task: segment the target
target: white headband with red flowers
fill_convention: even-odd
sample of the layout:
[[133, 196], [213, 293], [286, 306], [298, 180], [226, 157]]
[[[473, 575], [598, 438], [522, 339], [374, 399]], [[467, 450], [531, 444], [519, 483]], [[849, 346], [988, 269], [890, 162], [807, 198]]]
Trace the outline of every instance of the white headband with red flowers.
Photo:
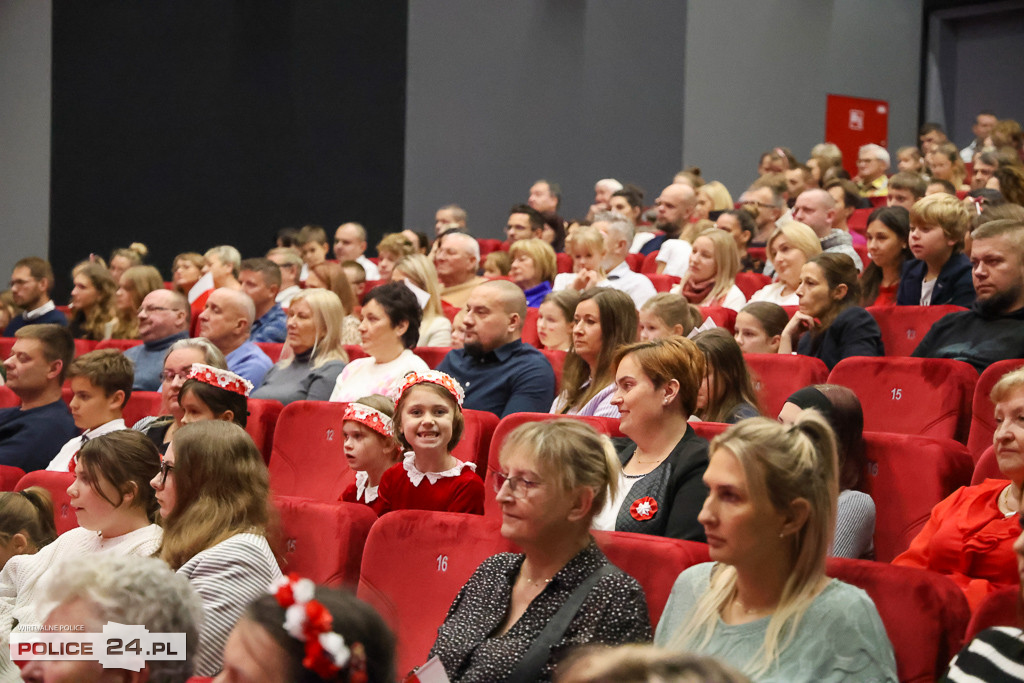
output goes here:
[[458, 381], [445, 373], [433, 369], [421, 372], [412, 371], [397, 381], [392, 391], [396, 403], [401, 400], [402, 395], [410, 388], [421, 383], [433, 383], [446, 389], [453, 397], [461, 409], [466, 394]]
[[384, 413], [364, 404], [356, 403], [349, 403], [346, 407], [343, 416], [343, 421], [354, 421], [360, 423], [385, 437], [392, 438], [394, 435], [393, 420]]
[[360, 642], [353, 643], [350, 649], [341, 635], [333, 631], [333, 617], [323, 604], [314, 599], [315, 585], [312, 581], [291, 573], [271, 583], [269, 592], [285, 610], [284, 630], [291, 636], [304, 644], [303, 667], [315, 673], [323, 679], [330, 679], [347, 666], [349, 670], [348, 681], [352, 683], [367, 683], [365, 648]]
[[193, 363], [186, 379], [193, 379], [243, 396], [247, 398], [254, 387], [252, 383], [244, 378], [230, 371], [220, 369], [200, 363]]

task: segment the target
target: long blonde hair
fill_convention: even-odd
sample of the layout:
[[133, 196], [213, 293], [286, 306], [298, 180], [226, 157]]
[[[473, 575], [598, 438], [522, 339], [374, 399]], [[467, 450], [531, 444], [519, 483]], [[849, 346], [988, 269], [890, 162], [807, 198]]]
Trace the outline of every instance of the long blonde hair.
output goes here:
[[[710, 453], [726, 450], [735, 456], [744, 470], [751, 498], [780, 512], [788, 509], [794, 500], [802, 498], [808, 502], [809, 514], [804, 524], [790, 536], [792, 565], [777, 608], [771, 616], [762, 646], [748, 663], [733, 663], [755, 678], [765, 673], [791, 642], [806, 611], [818, 594], [825, 574], [825, 560], [834, 532], [838, 491], [837, 458], [833, 432], [824, 419], [814, 411], [805, 411], [792, 425], [786, 426], [767, 418], [751, 418], [732, 426], [711, 442]], [[673, 637], [669, 647], [675, 649], [706, 645], [717, 627], [721, 611], [735, 594], [737, 573], [734, 566], [719, 564], [713, 572], [708, 589], [699, 600], [691, 618]]]
[[197, 554], [239, 533], [265, 534], [270, 518], [269, 475], [259, 451], [245, 430], [236, 424], [219, 420], [207, 420], [184, 425], [175, 432], [172, 443], [175, 460], [173, 473], [176, 496], [175, 508], [165, 517], [163, 539], [159, 555], [175, 571]]
[[439, 284], [436, 268], [430, 259], [422, 254], [411, 254], [401, 258], [395, 265], [392, 271], [400, 271], [415, 285], [429, 294], [429, 298], [423, 309], [423, 322], [444, 315], [441, 303]]
[[735, 277], [739, 270], [739, 258], [735, 243], [730, 233], [718, 228], [709, 228], [699, 233], [694, 240], [704, 237], [712, 241], [716, 268], [713, 287], [705, 299], [708, 305], [716, 305], [716, 302], [723, 298], [735, 284]]
[[[311, 308], [316, 335], [310, 358], [312, 367], [316, 368], [331, 360], [340, 360], [347, 363], [348, 357], [342, 342], [342, 331], [345, 314], [342, 302], [336, 293], [329, 289], [313, 288], [300, 291], [292, 300], [291, 305], [304, 300]], [[291, 364], [292, 357], [278, 362], [283, 368]]]

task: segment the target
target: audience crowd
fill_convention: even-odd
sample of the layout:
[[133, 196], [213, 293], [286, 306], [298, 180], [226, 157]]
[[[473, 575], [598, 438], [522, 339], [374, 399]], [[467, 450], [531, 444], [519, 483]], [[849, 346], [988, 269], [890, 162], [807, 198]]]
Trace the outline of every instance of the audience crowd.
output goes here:
[[[274, 248], [245, 255], [229, 244], [180, 253], [162, 275], [141, 242], [75, 265], [68, 306], [53, 301], [54, 272], [47, 260], [27, 254], [16, 263], [0, 303], [4, 358], [0, 380], [0, 483], [41, 470], [65, 483], [76, 528], [56, 534], [54, 495], [43, 485], [0, 494], [0, 680], [94, 680], [90, 662], [12, 662], [7, 642], [34, 625], [78, 624], [97, 632], [109, 619], [184, 632], [189, 645], [185, 662], [147, 662], [148, 680], [183, 681], [193, 674], [227, 680], [395, 681], [395, 636], [367, 603], [283, 572], [266, 452], [247, 432], [263, 403], [339, 402], [337, 468], [353, 474], [333, 497], [383, 516], [403, 509], [501, 515], [500, 535], [520, 552], [500, 553], [482, 562], [452, 602], [422, 674], [441, 666], [451, 681], [601, 680], [598, 670], [705, 671], [716, 680], [790, 681], [897, 680], [897, 656], [871, 595], [826, 573], [826, 557], [874, 559], [879, 502], [866, 489], [865, 398], [845, 386], [809, 382], [769, 412], [757, 367], [781, 366], [799, 354], [832, 369], [849, 358], [886, 356], [882, 319], [942, 305], [956, 306], [923, 330], [912, 356], [963, 361], [978, 371], [1024, 355], [1024, 140], [1019, 123], [979, 112], [970, 143], [960, 150], [936, 123], [921, 126], [919, 145], [890, 151], [869, 143], [848, 160], [834, 143], [817, 144], [803, 163], [781, 146], [751, 160], [753, 183], [731, 190], [692, 167], [678, 173], [647, 207], [643, 188], [613, 178], [599, 179], [585, 217], [563, 218], [559, 184], [542, 178], [510, 210], [499, 241], [455, 203], [437, 209], [433, 230], [380, 234], [374, 257], [368, 251], [371, 229], [346, 221], [332, 233], [317, 225], [279, 231]], [[892, 563], [948, 576], [976, 612], [993, 596], [1019, 591], [1024, 463], [1024, 369], [1010, 369], [991, 389], [995, 428], [991, 454], [999, 474], [949, 493]], [[699, 543], [711, 560], [680, 573], [663, 610], [652, 609], [639, 582], [609, 561], [591, 531], [629, 531]], [[980, 634], [953, 661], [948, 680], [1024, 680], [1024, 636], [1015, 622]], [[505, 435], [486, 473], [459, 448], [481, 412], [499, 419], [537, 413]], [[133, 394], [152, 392], [154, 408], [125, 423]], [[667, 653], [629, 645], [653, 642]]]

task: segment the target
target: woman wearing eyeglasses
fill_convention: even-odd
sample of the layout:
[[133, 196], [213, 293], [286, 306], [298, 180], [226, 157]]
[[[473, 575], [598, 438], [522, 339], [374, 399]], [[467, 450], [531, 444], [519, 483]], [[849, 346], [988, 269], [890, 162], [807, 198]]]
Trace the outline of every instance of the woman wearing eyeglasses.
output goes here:
[[161, 454], [165, 452], [176, 430], [181, 427], [185, 411], [179, 402], [180, 393], [193, 364], [200, 363], [225, 370], [227, 366], [223, 354], [210, 342], [204, 338], [190, 338], [174, 342], [167, 351], [160, 376], [162, 398], [158, 416], [141, 418], [132, 428], [143, 433], [156, 445]]
[[[483, 562], [455, 598], [430, 655], [439, 657], [452, 683], [503, 680], [551, 681], [554, 665], [570, 648], [590, 642], [611, 645], [650, 641], [651, 632], [644, 591], [636, 581], [609, 563], [589, 534], [594, 515], [616, 491], [619, 467], [611, 442], [580, 421], [556, 420], [525, 424], [509, 434], [500, 451], [501, 473], [495, 477], [502, 514], [501, 534], [523, 552], [498, 554]], [[556, 614], [566, 616], [563, 628], [554, 628]]]
[[266, 538], [269, 515], [269, 476], [261, 455], [249, 435], [238, 424], [217, 420], [207, 420], [184, 426], [178, 430], [161, 463], [160, 472], [151, 480], [165, 531], [159, 555], [170, 567], [188, 578], [203, 604], [203, 621], [195, 670], [196, 676], [213, 676], [221, 669], [223, 650], [229, 634], [248, 603], [264, 593], [268, 585], [282, 575]]

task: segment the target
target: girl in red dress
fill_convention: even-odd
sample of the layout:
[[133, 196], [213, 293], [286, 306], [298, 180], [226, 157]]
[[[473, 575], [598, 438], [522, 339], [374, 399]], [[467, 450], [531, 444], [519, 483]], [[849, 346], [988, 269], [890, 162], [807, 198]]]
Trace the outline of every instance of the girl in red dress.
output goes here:
[[456, 380], [444, 373], [432, 371], [410, 373], [398, 382], [396, 406], [397, 423], [395, 431], [399, 441], [407, 449], [403, 461], [388, 469], [381, 478], [378, 493], [381, 504], [381, 514], [397, 509], [416, 509], [483, 514], [484, 482], [475, 472], [475, 464], [459, 461], [450, 453], [462, 437], [464, 420], [461, 408], [465, 393]]
[[356, 472], [355, 481], [346, 488], [341, 497], [343, 501], [365, 503], [379, 515], [382, 511], [382, 503], [378, 494], [379, 486], [383, 473], [398, 461], [400, 452], [394, 437], [393, 425], [394, 403], [384, 396], [372, 395], [347, 404], [343, 418], [344, 452], [350, 468]]

